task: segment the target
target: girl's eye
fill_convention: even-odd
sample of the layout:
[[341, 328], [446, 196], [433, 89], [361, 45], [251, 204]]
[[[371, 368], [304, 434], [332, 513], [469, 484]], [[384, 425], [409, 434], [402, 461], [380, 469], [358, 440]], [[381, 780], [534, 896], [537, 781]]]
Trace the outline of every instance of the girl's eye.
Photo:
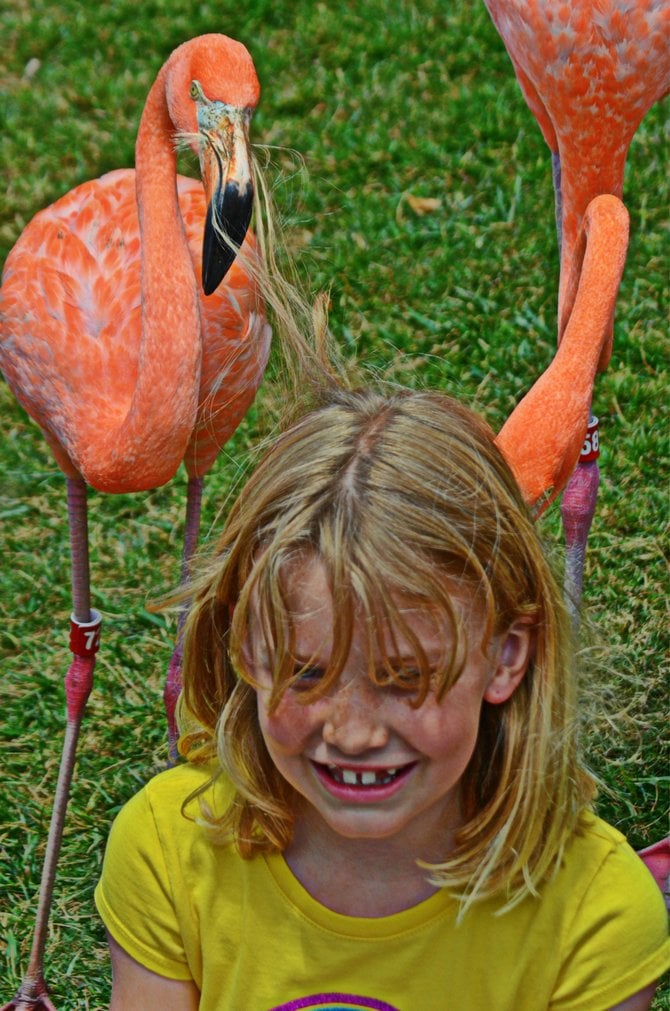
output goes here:
[[395, 673], [395, 682], [401, 689], [414, 690], [419, 686], [421, 678], [421, 672], [417, 669], [403, 669]]
[[391, 671], [384, 671], [379, 682], [382, 687], [394, 688], [404, 692], [416, 691], [419, 687], [421, 682], [421, 670], [412, 668], [402, 667], [399, 669], [394, 669]]
[[291, 686], [295, 690], [307, 690], [315, 686], [324, 676], [325, 672], [322, 668], [314, 666], [296, 666]]

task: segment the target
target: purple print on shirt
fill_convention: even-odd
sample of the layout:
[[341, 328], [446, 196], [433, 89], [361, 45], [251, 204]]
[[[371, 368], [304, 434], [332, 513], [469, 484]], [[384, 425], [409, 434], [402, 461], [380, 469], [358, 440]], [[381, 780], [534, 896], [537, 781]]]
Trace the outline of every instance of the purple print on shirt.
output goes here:
[[283, 1004], [268, 1011], [365, 1011], [371, 1009], [375, 1011], [398, 1011], [400, 1010], [385, 1002], [374, 998], [355, 996], [342, 993], [324, 993], [296, 999]]

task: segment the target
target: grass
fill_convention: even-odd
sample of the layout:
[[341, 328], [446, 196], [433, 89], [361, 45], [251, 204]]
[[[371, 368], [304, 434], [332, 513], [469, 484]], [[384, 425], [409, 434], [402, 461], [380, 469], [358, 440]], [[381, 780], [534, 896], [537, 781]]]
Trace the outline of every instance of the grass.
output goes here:
[[[332, 326], [339, 340], [374, 368], [402, 381], [444, 387], [482, 411], [496, 428], [551, 358], [554, 349], [557, 261], [548, 152], [517, 88], [508, 59], [482, 5], [465, 0], [350, 4], [249, 0], [248, 4], [113, 0], [95, 7], [74, 1], [10, 0], [1, 20], [5, 57], [0, 145], [7, 196], [0, 226], [2, 259], [34, 213], [77, 183], [133, 161], [134, 138], [144, 97], [162, 61], [180, 41], [205, 31], [223, 31], [245, 41], [254, 57], [264, 92], [252, 127], [255, 141], [277, 147], [277, 200], [287, 219], [301, 270], [315, 290], [332, 283]], [[614, 358], [594, 395], [603, 435], [601, 496], [587, 563], [586, 594], [602, 657], [593, 689], [597, 712], [586, 741], [590, 760], [606, 784], [599, 809], [639, 847], [665, 833], [668, 763], [661, 730], [667, 698], [665, 629], [667, 492], [666, 362], [662, 344], [668, 311], [666, 104], [651, 110], [631, 145], [624, 196], [631, 215], [631, 244], [617, 311]], [[163, 488], [133, 497], [90, 495], [94, 603], [105, 615], [104, 637], [81, 743], [55, 895], [47, 957], [51, 993], [59, 1009], [106, 1007], [110, 974], [103, 935], [91, 899], [111, 818], [132, 792], [166, 761], [161, 689], [175, 627], [170, 617], [148, 615], [145, 602], [178, 580], [184, 476]], [[39, 433], [2, 383], [0, 397], [4, 421], [0, 458], [4, 479], [0, 501], [5, 547], [0, 583], [0, 648], [3, 666], [2, 754], [5, 789], [0, 802], [0, 924], [5, 942], [2, 996], [11, 997], [25, 964], [63, 726], [62, 676], [68, 664], [69, 565], [63, 481]], [[267, 426], [270, 385], [220, 458], [206, 487], [204, 525], [206, 535], [245, 467], [250, 449]], [[542, 522], [549, 539], [559, 542], [557, 509]], [[283, 149], [296, 149], [306, 158], [307, 176], [294, 175], [296, 159]], [[670, 1006], [667, 990], [657, 997], [656, 1008]]]

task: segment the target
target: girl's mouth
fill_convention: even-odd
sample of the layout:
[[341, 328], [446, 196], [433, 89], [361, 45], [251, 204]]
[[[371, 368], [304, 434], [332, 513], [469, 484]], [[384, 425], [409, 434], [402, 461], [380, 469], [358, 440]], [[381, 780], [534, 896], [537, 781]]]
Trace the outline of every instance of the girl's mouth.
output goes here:
[[384, 785], [394, 781], [401, 770], [394, 768], [375, 770], [370, 769], [356, 770], [329, 764], [326, 768], [328, 773], [337, 783], [351, 786], [366, 787]]
[[382, 800], [393, 795], [402, 785], [417, 763], [413, 762], [400, 766], [372, 768], [356, 768], [340, 765], [312, 762], [313, 766], [323, 786], [334, 796], [344, 800]]

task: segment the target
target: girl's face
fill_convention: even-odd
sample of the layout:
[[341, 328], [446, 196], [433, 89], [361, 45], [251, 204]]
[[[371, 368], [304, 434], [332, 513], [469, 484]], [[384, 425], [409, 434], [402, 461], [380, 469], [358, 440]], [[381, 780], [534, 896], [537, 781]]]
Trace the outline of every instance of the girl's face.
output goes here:
[[[462, 675], [440, 702], [431, 692], [419, 708], [411, 707], [411, 694], [395, 685], [379, 687], [369, 677], [369, 639], [361, 622], [355, 628], [350, 652], [339, 680], [326, 694], [309, 704], [300, 703], [301, 686], [288, 687], [275, 711], [270, 714], [271, 666], [257, 614], [253, 613], [244, 655], [256, 678], [260, 727], [269, 753], [278, 771], [308, 803], [300, 806], [298, 816], [344, 837], [361, 839], [420, 838], [427, 846], [419, 856], [429, 859], [436, 844], [442, 844], [461, 823], [460, 783], [476, 744], [482, 702], [501, 703], [510, 697], [525, 672], [530, 652], [530, 631], [524, 622], [515, 623], [505, 635], [494, 638], [487, 656], [480, 650], [483, 622], [472, 600], [454, 600], [468, 634], [468, 648]], [[293, 567], [288, 602], [295, 619], [295, 654], [296, 670], [315, 657], [303, 680], [311, 688], [328, 666], [332, 645], [332, 602], [323, 565], [316, 556]], [[452, 648], [443, 623], [427, 609], [409, 608], [403, 614], [420, 643], [432, 668], [438, 671]], [[418, 665], [409, 644], [400, 636], [395, 647], [404, 670]], [[374, 657], [381, 673], [383, 658]]]

